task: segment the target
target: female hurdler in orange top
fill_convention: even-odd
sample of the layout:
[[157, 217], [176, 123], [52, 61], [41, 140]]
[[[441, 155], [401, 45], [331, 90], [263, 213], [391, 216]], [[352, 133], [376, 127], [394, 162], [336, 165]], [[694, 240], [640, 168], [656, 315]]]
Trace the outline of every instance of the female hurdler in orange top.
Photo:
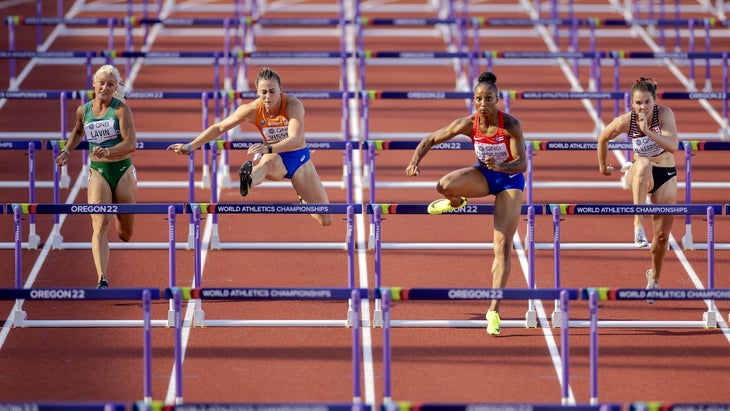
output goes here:
[[[254, 144], [249, 147], [248, 154], [261, 155], [261, 159], [254, 167], [252, 161], [246, 161], [239, 170], [241, 196], [246, 196], [250, 189], [266, 180], [279, 181], [286, 178], [290, 180], [299, 197], [301, 203], [329, 204], [328, 197], [313, 163], [310, 158], [310, 151], [306, 144], [304, 133], [304, 106], [298, 98], [281, 92], [281, 80], [278, 74], [265, 66], [256, 77], [255, 85], [259, 98], [249, 103], [240, 106], [226, 118], [212, 125], [188, 144], [172, 144], [168, 149], [180, 154], [187, 154], [236, 126], [245, 122], [250, 123], [257, 127], [263, 138], [263, 143]], [[331, 215], [313, 213], [312, 217], [323, 226], [329, 226], [332, 221]]]

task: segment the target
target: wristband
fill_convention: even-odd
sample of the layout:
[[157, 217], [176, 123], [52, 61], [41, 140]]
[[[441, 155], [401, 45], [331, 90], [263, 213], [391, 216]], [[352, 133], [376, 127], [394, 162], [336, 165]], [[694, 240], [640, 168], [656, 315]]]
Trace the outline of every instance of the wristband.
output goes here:
[[187, 153], [190, 153], [191, 152], [191, 148], [189, 143], [185, 145], [187, 146], [186, 147]]
[[273, 153], [273, 149], [272, 145], [268, 145], [270, 146], [267, 146], [267, 149], [269, 154]]

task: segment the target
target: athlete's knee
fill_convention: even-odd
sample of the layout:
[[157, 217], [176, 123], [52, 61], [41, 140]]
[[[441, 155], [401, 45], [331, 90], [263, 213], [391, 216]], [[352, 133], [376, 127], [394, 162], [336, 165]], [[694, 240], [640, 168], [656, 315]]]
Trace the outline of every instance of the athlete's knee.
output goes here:
[[131, 230], [129, 231], [118, 232], [119, 239], [124, 242], [128, 242], [131, 240], [132, 234], [133, 234]]
[[315, 219], [319, 222], [320, 225], [324, 227], [329, 226], [332, 224], [332, 216], [330, 215], [315, 215]]
[[669, 232], [662, 230], [657, 230], [654, 234], [654, 239], [658, 246], [666, 247], [667, 242], [668, 244], [669, 238]]
[[99, 215], [92, 215], [92, 225], [95, 231], [102, 231], [107, 232], [111, 219], [111, 215], [101, 214]]
[[508, 259], [513, 247], [513, 243], [511, 239], [504, 236], [495, 236], [493, 244], [493, 249], [495, 258], [504, 259]]
[[133, 234], [133, 226], [131, 225], [120, 224], [117, 228], [117, 233], [120, 240], [124, 242], [128, 242], [130, 241]]
[[449, 180], [442, 178], [437, 182], [436, 191], [445, 196], [448, 196], [453, 195], [452, 190], [452, 185], [451, 185]]

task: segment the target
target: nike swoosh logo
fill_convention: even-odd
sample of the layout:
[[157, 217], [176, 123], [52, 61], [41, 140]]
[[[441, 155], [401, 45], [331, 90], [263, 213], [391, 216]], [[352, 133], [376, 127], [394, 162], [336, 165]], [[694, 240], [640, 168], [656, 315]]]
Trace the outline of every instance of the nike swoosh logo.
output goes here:
[[517, 176], [519, 174], [511, 174], [510, 173], [509, 178], [513, 178]]
[[676, 172], [671, 172], [667, 173], [668, 176], [672, 176], [676, 174]]

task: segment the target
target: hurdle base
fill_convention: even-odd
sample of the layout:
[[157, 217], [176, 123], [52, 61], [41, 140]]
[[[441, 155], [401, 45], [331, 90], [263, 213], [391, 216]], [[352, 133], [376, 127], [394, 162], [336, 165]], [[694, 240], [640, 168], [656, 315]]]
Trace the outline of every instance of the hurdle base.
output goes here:
[[689, 225], [686, 225], [686, 233], [682, 238], [681, 243], [682, 241], [682, 246], [684, 250], [694, 250], [693, 235], [692, 237], [691, 230], [691, 225], [687, 224]]
[[717, 323], [716, 312], [714, 311], [708, 311], [704, 313], [703, 314], [703, 319], [704, 325], [706, 329], [716, 329], [717, 327]]
[[193, 326], [200, 327], [206, 326], [205, 313], [200, 307], [200, 303], [196, 303], [196, 308], [193, 315]]
[[172, 308], [170, 308], [168, 312], [167, 325], [168, 328], [172, 328], [175, 327], [175, 318], [176, 318], [175, 314], [175, 310]]
[[[359, 317], [355, 311], [350, 308], [349, 310], [348, 308], [347, 318], [345, 322], [345, 326], [349, 328], [351, 328], [355, 326], [357, 318]], [[360, 321], [360, 328], [366, 328], [370, 327], [369, 321], [365, 318], [361, 318]]]
[[29, 234], [27, 244], [27, 249], [30, 249], [37, 250], [41, 242], [41, 240], [40, 236], [33, 232]]
[[355, 325], [357, 318], [355, 311], [351, 309], [353, 308], [349, 308], [347, 313], [346, 326], [346, 327], [351, 328]]
[[189, 227], [189, 231], [187, 243], [187, 250], [191, 250], [195, 248], [195, 235], [194, 224], [190, 222]]
[[382, 328], [383, 326], [383, 313], [381, 309], [377, 308], [373, 311], [373, 315], [372, 326], [375, 328]]
[[551, 317], [551, 321], [553, 328], [561, 328], [562, 324], [562, 312], [557, 309], [552, 312]]
[[25, 311], [21, 310], [16, 310], [14, 311], [13, 320], [13, 325], [16, 327], [24, 327], [25, 322], [27, 317], [27, 313]]
[[58, 228], [54, 228], [55, 233], [52, 238], [52, 249], [57, 250], [62, 249], [63, 247], [63, 236], [58, 232]]
[[213, 223], [212, 228], [212, 230], [210, 242], [210, 247], [211, 249], [220, 250], [221, 248], [220, 238], [218, 229], [218, 225], [217, 223]]
[[527, 328], [537, 328], [538, 323], [537, 319], [537, 315], [536, 311], [532, 310], [528, 310], [525, 315], [525, 323]]

